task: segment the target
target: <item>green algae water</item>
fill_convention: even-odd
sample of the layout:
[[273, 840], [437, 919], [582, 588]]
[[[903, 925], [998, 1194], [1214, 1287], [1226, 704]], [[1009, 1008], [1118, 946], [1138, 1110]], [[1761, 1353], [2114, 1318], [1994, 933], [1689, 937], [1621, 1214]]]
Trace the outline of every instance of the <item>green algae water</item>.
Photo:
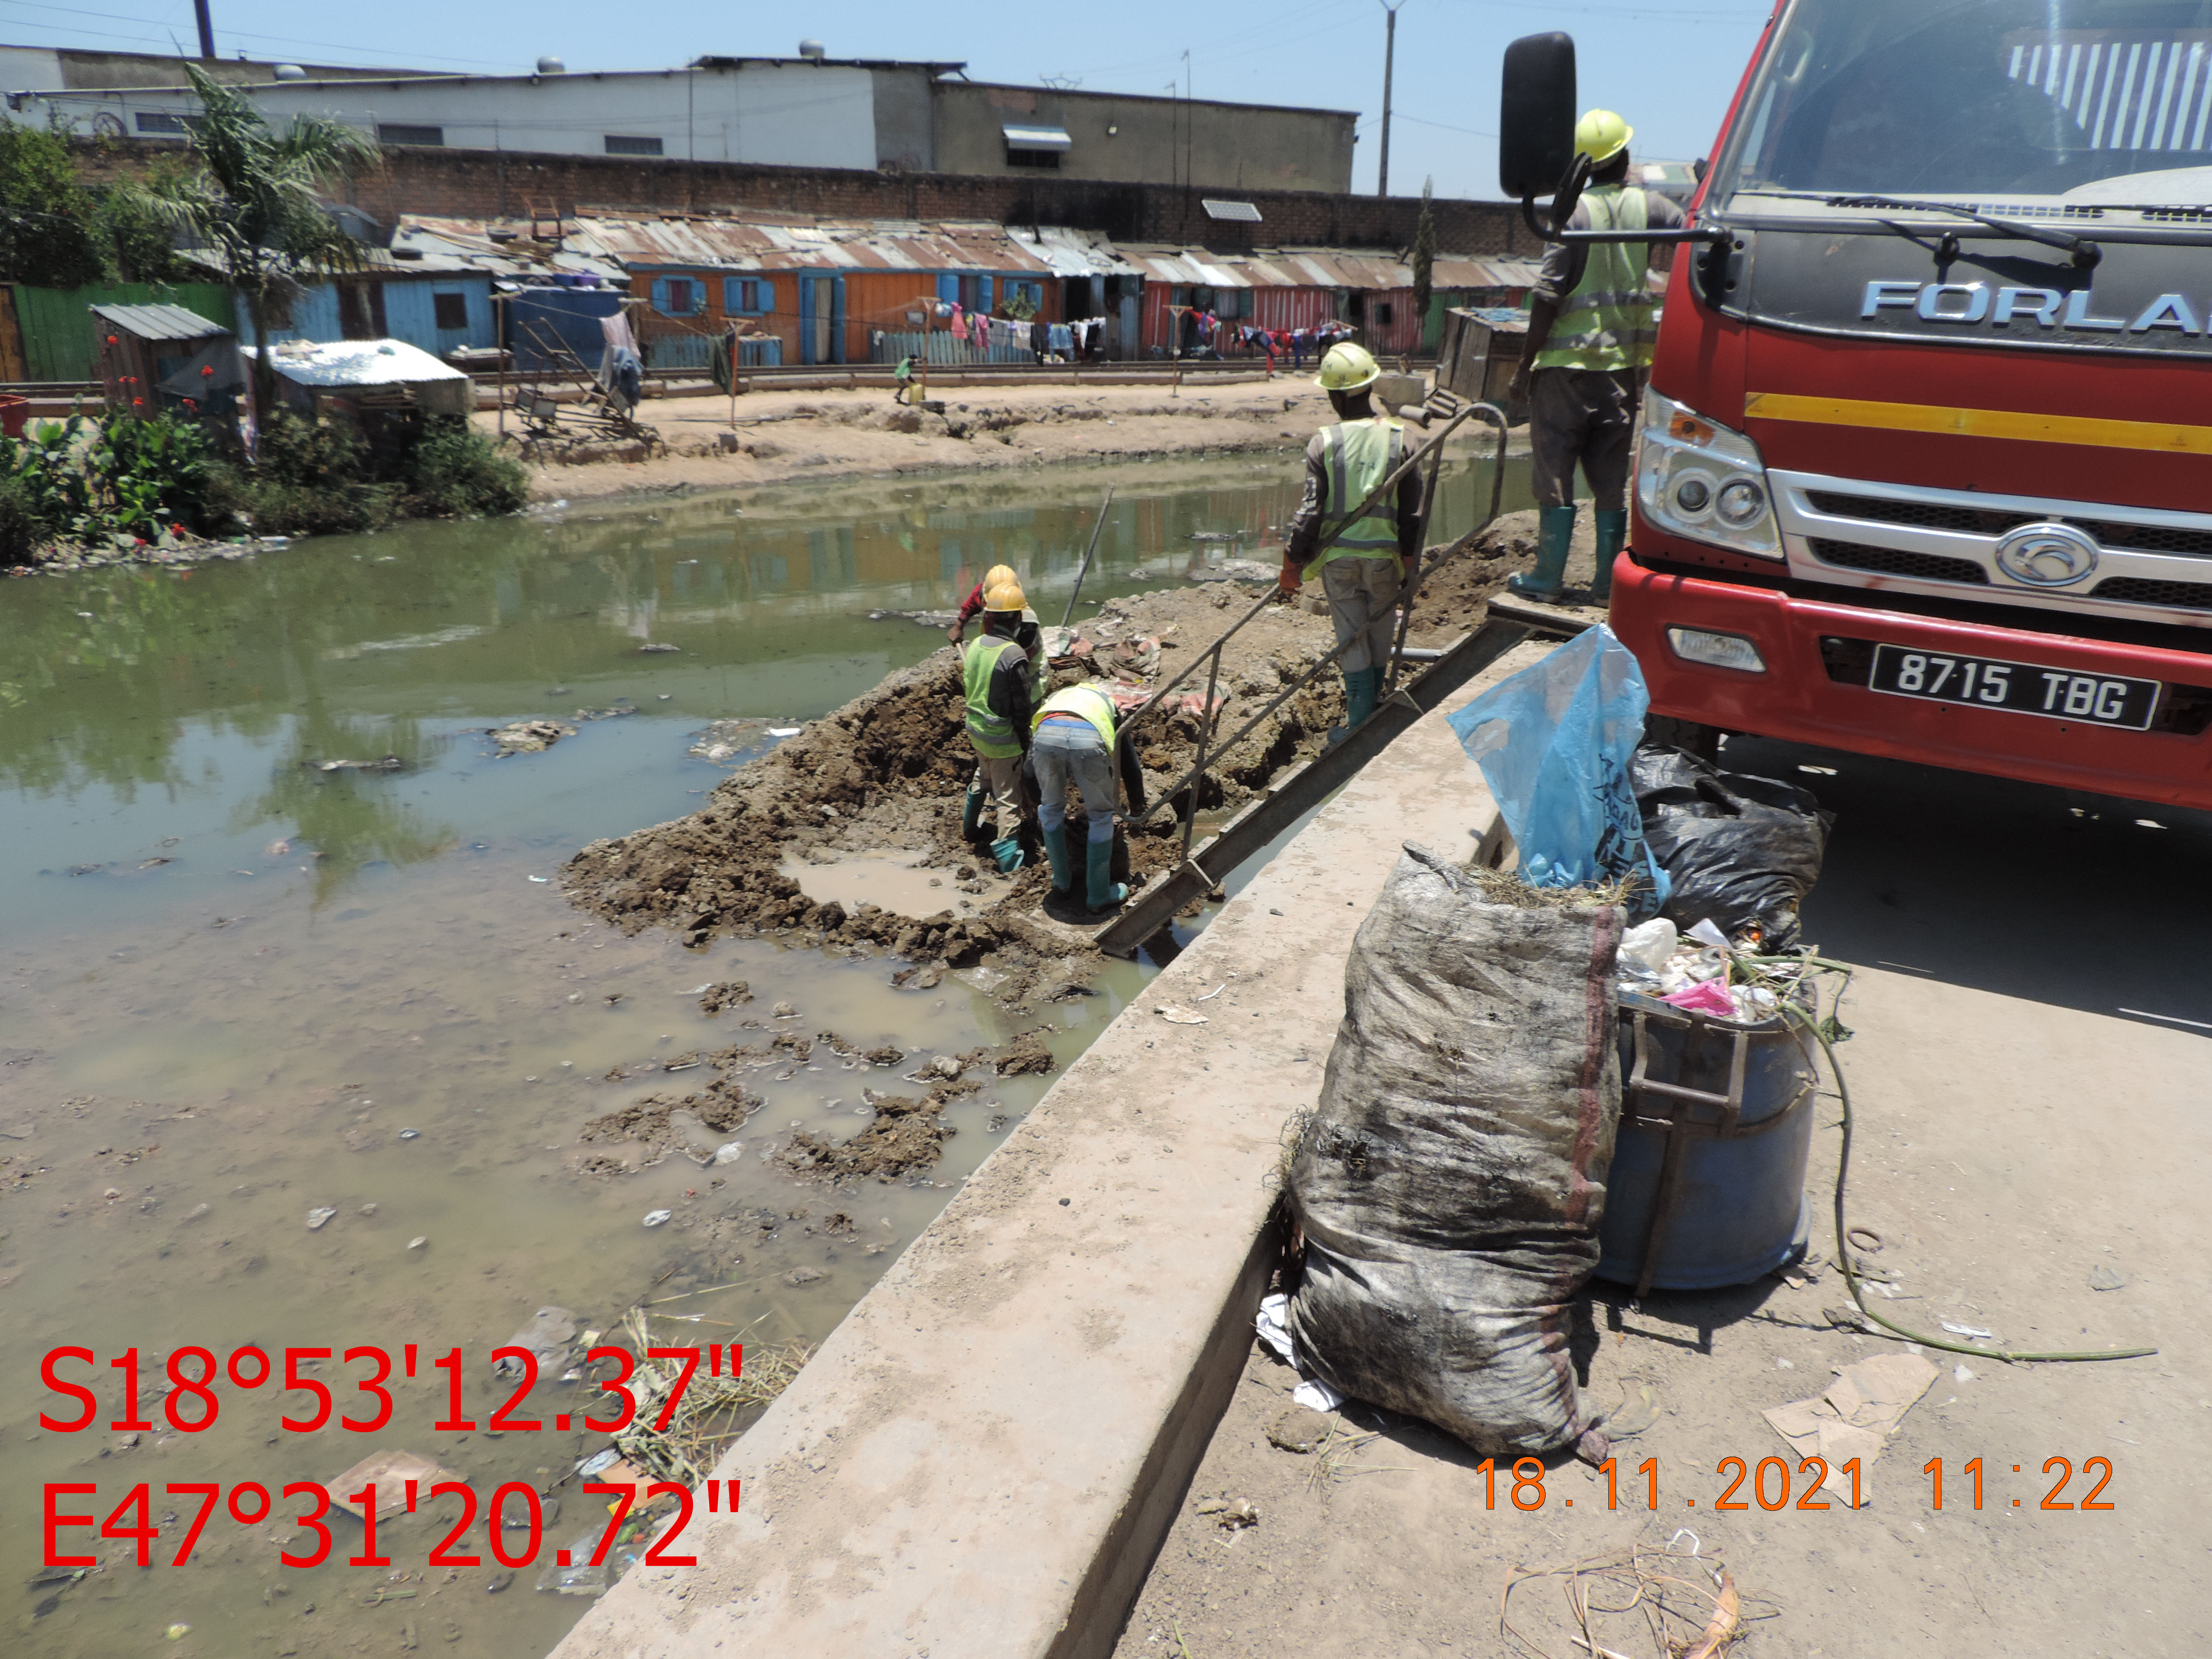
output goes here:
[[[818, 1341], [1050, 1082], [1002, 1078], [949, 1108], [946, 1158], [924, 1176], [844, 1194], [794, 1183], [768, 1160], [793, 1128], [842, 1139], [866, 1121], [859, 1066], [830, 1053], [745, 1079], [767, 1102], [711, 1167], [679, 1157], [611, 1181], [582, 1172], [580, 1125], [675, 1082], [661, 1063], [767, 1034], [770, 1004], [790, 1002], [802, 1027], [927, 1058], [1011, 1037], [1009, 1012], [955, 975], [924, 991], [894, 989], [889, 961], [728, 940], [691, 952], [657, 930], [627, 937], [564, 903], [557, 871], [582, 843], [687, 813], [727, 770], [688, 752], [708, 721], [748, 717], [775, 729], [823, 714], [943, 645], [941, 629], [871, 613], [951, 609], [991, 563], [1013, 564], [1046, 620], [1057, 622], [1108, 484], [1116, 492], [1085, 593], [1094, 601], [1232, 557], [1273, 559], [1300, 484], [1295, 455], [932, 480], [864, 479], [424, 526], [192, 568], [113, 569], [0, 583], [0, 1274], [13, 1324], [0, 1406], [8, 1650], [27, 1656], [447, 1651], [526, 1659], [556, 1642], [585, 1602], [534, 1588], [550, 1553], [597, 1519], [573, 1481], [550, 1496], [534, 1560], [523, 1532], [463, 1540], [477, 1565], [428, 1565], [457, 1512], [451, 1500], [385, 1520], [371, 1564], [358, 1520], [334, 1516], [328, 1559], [304, 1569], [280, 1559], [314, 1548], [285, 1484], [336, 1480], [376, 1455], [410, 1452], [475, 1486], [553, 1489], [604, 1437], [554, 1426], [587, 1402], [552, 1378], [528, 1397], [540, 1429], [439, 1430], [453, 1407], [434, 1357], [460, 1350], [463, 1413], [480, 1426], [514, 1389], [492, 1376], [491, 1352], [547, 1306], [610, 1333], [625, 1308], [652, 1303], [657, 1341]], [[172, 1355], [272, 1355], [269, 1384], [219, 1383], [214, 1424], [190, 1432], [161, 1409]], [[1146, 970], [1116, 966], [1090, 996], [1032, 1015], [1064, 1061], [1112, 1018]], [[94, 1356], [56, 1364], [98, 1400], [89, 1427], [56, 1431], [78, 1407], [40, 1379], [41, 1357], [67, 1346]], [[546, 752], [503, 756], [486, 730], [536, 716], [576, 727]], [[697, 1006], [703, 983], [745, 979], [756, 1001], [712, 1018]], [[1437, 532], [1473, 512], [1474, 478], [1448, 483]], [[50, 1522], [58, 1553], [98, 1559], [80, 1578], [41, 1568]], [[375, 1356], [390, 1355], [390, 1416], [372, 1426]], [[222, 1494], [181, 1566], [178, 1553], [208, 1483]], [[314, 1401], [312, 1380], [336, 1396], [324, 1427], [287, 1430]], [[143, 1383], [134, 1419], [117, 1360], [135, 1348]], [[287, 1349], [331, 1350], [300, 1359], [298, 1392], [282, 1389]], [[142, 1570], [132, 1527], [158, 1529]]]

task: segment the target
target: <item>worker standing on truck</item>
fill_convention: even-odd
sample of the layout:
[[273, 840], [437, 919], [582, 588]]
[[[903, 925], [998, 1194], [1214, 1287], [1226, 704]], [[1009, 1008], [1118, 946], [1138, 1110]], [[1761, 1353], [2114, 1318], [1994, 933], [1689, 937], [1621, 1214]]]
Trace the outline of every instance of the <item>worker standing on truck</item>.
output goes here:
[[1328, 393], [1339, 421], [1319, 430], [1306, 448], [1305, 495], [1288, 526], [1279, 586], [1288, 594], [1319, 570], [1342, 654], [1338, 661], [1346, 688], [1347, 724], [1329, 733], [1333, 742], [1372, 714], [1393, 642], [1396, 600], [1419, 556], [1424, 518], [1419, 469], [1408, 469], [1391, 495], [1374, 501], [1355, 520], [1346, 519], [1403, 462], [1407, 450], [1401, 426], [1374, 411], [1370, 390], [1381, 374], [1367, 350], [1347, 341], [1331, 347], [1322, 361], [1317, 382]]
[[1113, 700], [1096, 684], [1078, 684], [1056, 691], [1044, 702], [1035, 718], [1031, 750], [1040, 799], [1038, 815], [1055, 898], [1072, 898], [1074, 890], [1073, 860], [1066, 828], [1066, 794], [1071, 781], [1079, 789], [1087, 820], [1084, 888], [1087, 909], [1095, 915], [1117, 908], [1127, 896], [1127, 888], [1111, 880], [1116, 806], [1116, 763], [1133, 810], [1141, 811], [1146, 804], [1142, 770], [1128, 744], [1120, 740]]
[[1022, 808], [1021, 763], [1031, 728], [1034, 683], [1030, 654], [1018, 640], [1026, 607], [1023, 591], [1009, 580], [993, 587], [985, 596], [983, 630], [966, 649], [963, 664], [967, 734], [978, 762], [963, 806], [963, 836], [972, 842], [984, 839], [980, 819], [987, 801], [995, 809], [995, 834], [989, 850], [1001, 873], [1020, 869], [1024, 859], [1018, 836]]
[[[1656, 333], [1656, 302], [1648, 286], [1650, 243], [1550, 243], [1533, 296], [1523, 356], [1509, 394], [1529, 403], [1534, 489], [1540, 512], [1539, 548], [1534, 572], [1509, 577], [1508, 588], [1524, 597], [1548, 600], [1559, 597], [1575, 523], [1574, 472], [1580, 462], [1594, 497], [1596, 566], [1589, 592], [1593, 603], [1608, 600], [1613, 563], [1626, 541], [1628, 488], [1634, 426]], [[1626, 185], [1632, 127], [1611, 110], [1591, 109], [1576, 128], [1577, 149], [1591, 161], [1589, 182], [1562, 229], [1605, 231], [1674, 228], [1686, 222], [1682, 210], [1668, 198]]]

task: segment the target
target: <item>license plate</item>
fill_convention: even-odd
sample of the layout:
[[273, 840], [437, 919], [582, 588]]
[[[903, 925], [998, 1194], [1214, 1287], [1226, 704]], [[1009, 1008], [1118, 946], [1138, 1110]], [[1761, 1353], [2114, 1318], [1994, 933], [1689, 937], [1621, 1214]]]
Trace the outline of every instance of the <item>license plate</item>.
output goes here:
[[2160, 689], [2157, 681], [2093, 674], [1883, 644], [1877, 646], [1869, 684], [1876, 692], [2021, 713], [2124, 729], [2148, 730]]

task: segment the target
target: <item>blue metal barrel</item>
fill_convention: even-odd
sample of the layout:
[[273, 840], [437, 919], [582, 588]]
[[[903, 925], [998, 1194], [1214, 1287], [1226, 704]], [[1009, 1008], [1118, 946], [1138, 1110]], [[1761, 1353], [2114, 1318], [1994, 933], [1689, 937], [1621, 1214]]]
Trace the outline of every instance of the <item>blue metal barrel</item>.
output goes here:
[[1815, 1046], [1802, 1024], [1777, 1016], [1757, 1021], [1725, 1020], [1683, 1010], [1638, 994], [1622, 992], [1619, 999], [1623, 1101], [1601, 1229], [1598, 1276], [1638, 1288], [1702, 1290], [1751, 1282], [1802, 1255], [1808, 1234], [1804, 1189], [1814, 1116]]

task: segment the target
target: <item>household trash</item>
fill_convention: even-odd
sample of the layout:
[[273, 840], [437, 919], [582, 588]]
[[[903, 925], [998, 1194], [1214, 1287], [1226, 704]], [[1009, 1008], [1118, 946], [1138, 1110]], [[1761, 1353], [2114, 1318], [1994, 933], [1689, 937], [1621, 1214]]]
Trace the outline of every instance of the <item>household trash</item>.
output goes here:
[[1189, 1025], [1208, 1024], [1208, 1017], [1174, 1004], [1164, 1004], [1157, 1006], [1155, 1012], [1162, 1018], [1170, 1023]]
[[1286, 1324], [1289, 1297], [1277, 1292], [1264, 1297], [1255, 1318], [1255, 1330], [1261, 1341], [1290, 1367], [1305, 1378], [1293, 1389], [1291, 1397], [1297, 1404], [1315, 1412], [1333, 1412], [1339, 1408], [1347, 1396], [1327, 1382], [1306, 1375], [1308, 1369], [1299, 1359], [1296, 1341]]
[[2094, 1291], [2113, 1291], [2124, 1287], [2128, 1282], [2125, 1277], [2108, 1267], [2100, 1264], [2092, 1268], [2087, 1279], [2088, 1286]]
[[[564, 1548], [555, 1553], [536, 1582], [536, 1589], [541, 1592], [596, 1596], [610, 1587], [621, 1551], [619, 1547], [610, 1549], [606, 1561], [596, 1566], [591, 1562], [605, 1528], [596, 1520]], [[571, 1565], [560, 1565], [564, 1559]]]
[[670, 1209], [656, 1209], [647, 1213], [642, 1219], [642, 1225], [647, 1228], [659, 1227], [672, 1218], [673, 1211]]
[[503, 754], [542, 752], [565, 737], [575, 735], [577, 728], [552, 720], [534, 719], [515, 721], [503, 726], [485, 729]]
[[1662, 971], [1678, 950], [1680, 935], [1674, 921], [1656, 917], [1628, 930], [1623, 937], [1620, 951], [1620, 966], [1638, 965], [1656, 975]]
[[1635, 659], [1601, 623], [1451, 714], [1448, 722], [1469, 757], [1478, 763], [1519, 850], [1519, 874], [1532, 887], [1574, 887], [1644, 873], [1656, 890], [1656, 905], [1664, 907], [1667, 880], [1646, 854], [1643, 819], [1629, 781], [1629, 768], [1641, 738], [1650, 698]]
[[1839, 1370], [1833, 1383], [1820, 1396], [1762, 1411], [1762, 1415], [1800, 1458], [1819, 1457], [1827, 1469], [1821, 1485], [1848, 1504], [1851, 1496], [1851, 1478], [1842, 1467], [1856, 1458], [1860, 1462], [1862, 1480], [1911, 1406], [1922, 1397], [1938, 1376], [1937, 1368], [1922, 1355], [1899, 1352], [1870, 1358]]
[[319, 1231], [337, 1215], [337, 1212], [335, 1207], [316, 1207], [307, 1212], [305, 1220], [307, 1231]]
[[428, 1241], [428, 1236], [418, 1236], [410, 1240], [406, 1247], [410, 1251], [419, 1249], [426, 1246]]
[[714, 721], [696, 735], [687, 752], [690, 756], [720, 764], [736, 759], [755, 746], [768, 732], [768, 721], [761, 719], [732, 719]]
[[[530, 1322], [508, 1338], [503, 1347], [525, 1349], [537, 1359], [540, 1373], [556, 1370], [564, 1364], [578, 1328], [574, 1316], [563, 1307], [549, 1306], [539, 1309]], [[525, 1370], [520, 1362], [511, 1358], [494, 1361], [494, 1375], [506, 1377], [520, 1376]]]
[[1994, 1334], [1987, 1329], [1939, 1319], [1940, 1327], [1947, 1333], [1978, 1340], [1990, 1340]]
[[1312, 1410], [1322, 1412], [1334, 1412], [1343, 1404], [1347, 1396], [1324, 1380], [1315, 1378], [1302, 1382], [1292, 1391], [1291, 1397], [1297, 1403]]
[[1618, 907], [1601, 903], [1492, 902], [1481, 876], [1409, 844], [1355, 939], [1346, 972], [1346, 1006], [1317, 1109], [1299, 1138], [1287, 1185], [1305, 1241], [1304, 1275], [1284, 1323], [1314, 1372], [1350, 1396], [1431, 1421], [1486, 1455], [1572, 1446], [1592, 1463], [1604, 1459], [1607, 1442], [1563, 1358], [1571, 1323], [1571, 1304], [1599, 1261], [1598, 1235], [1620, 1102], [1614, 999], [1590, 993], [1612, 979], [1624, 920]]
[[740, 1141], [732, 1141], [717, 1147], [714, 1155], [714, 1163], [718, 1165], [726, 1165], [738, 1162], [742, 1158], [744, 1143]]
[[356, 1493], [374, 1483], [377, 1517], [380, 1520], [408, 1508], [406, 1483], [413, 1480], [419, 1494], [427, 1494], [433, 1485], [459, 1479], [453, 1472], [412, 1451], [393, 1449], [374, 1453], [324, 1485], [334, 1504], [361, 1519], [364, 1507], [344, 1495]]
[[781, 727], [773, 726], [768, 727], [768, 735], [781, 738], [787, 738], [799, 735], [803, 729], [800, 726]]
[[1747, 940], [1765, 952], [1785, 952], [1797, 948], [1800, 907], [1819, 876], [1833, 814], [1822, 810], [1811, 793], [1784, 781], [1723, 771], [1678, 750], [1647, 744], [1636, 750], [1632, 763], [1634, 794], [1651, 854], [1670, 881], [1659, 913], [1683, 925], [1709, 918], [1727, 942]]

